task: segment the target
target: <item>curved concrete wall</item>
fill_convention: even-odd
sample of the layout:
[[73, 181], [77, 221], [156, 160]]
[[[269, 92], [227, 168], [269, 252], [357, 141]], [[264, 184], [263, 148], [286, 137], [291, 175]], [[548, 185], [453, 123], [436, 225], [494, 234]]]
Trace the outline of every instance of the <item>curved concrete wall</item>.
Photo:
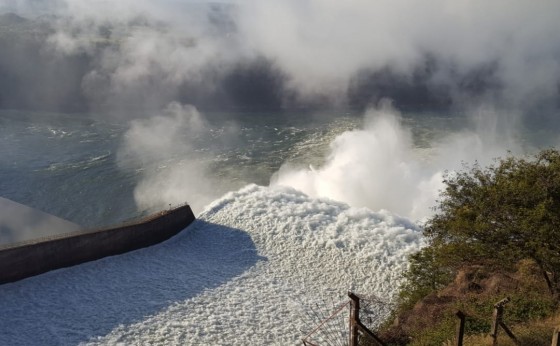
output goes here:
[[29, 242], [0, 247], [0, 284], [15, 281], [56, 269], [75, 265], [113, 255], [120, 254], [159, 243], [182, 231], [196, 219], [189, 205], [185, 205], [172, 210], [159, 213], [137, 221], [121, 225], [117, 227], [49, 237]]

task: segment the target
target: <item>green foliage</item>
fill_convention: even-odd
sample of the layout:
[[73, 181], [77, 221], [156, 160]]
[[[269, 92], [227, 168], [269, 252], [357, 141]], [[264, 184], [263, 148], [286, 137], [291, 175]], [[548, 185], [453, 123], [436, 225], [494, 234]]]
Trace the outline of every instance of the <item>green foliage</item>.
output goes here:
[[[444, 342], [450, 340], [454, 337], [458, 323], [458, 319], [454, 317], [454, 312], [459, 309], [467, 314], [465, 326], [465, 336], [486, 335], [491, 331], [492, 316], [494, 304], [504, 296], [497, 294], [484, 296], [468, 295], [448, 306], [438, 323], [431, 325], [427, 328], [417, 330], [412, 336], [411, 346], [428, 345], [440, 345]], [[508, 292], [511, 296], [511, 302], [505, 307], [504, 321], [518, 336], [528, 340], [533, 340], [537, 337], [541, 339], [544, 334], [549, 339], [551, 334], [551, 328], [536, 333], [531, 333], [531, 328], [524, 327], [528, 321], [535, 321], [554, 314], [556, 306], [550, 296], [543, 296], [536, 293], [532, 294], [524, 289], [516, 292]], [[502, 330], [503, 340], [507, 338]]]
[[411, 337], [413, 341], [410, 345], [417, 346], [426, 346], [441, 345], [448, 340], [454, 336], [456, 328], [456, 321], [450, 316], [443, 319], [438, 323], [430, 328], [422, 330]]
[[[439, 294], [448, 294], [454, 289], [454, 297], [450, 303], [441, 303], [438, 316], [416, 315], [413, 323], [406, 326], [407, 333], [396, 344], [408, 344], [407, 338], [412, 337], [412, 345], [439, 345], [453, 337], [457, 321], [454, 315], [457, 308], [467, 314], [466, 332], [474, 338], [489, 332], [494, 304], [506, 296], [512, 297], [505, 310], [504, 322], [513, 328], [519, 328], [520, 338], [529, 342], [542, 338], [547, 332], [530, 333], [522, 327], [529, 321], [541, 320], [554, 314], [558, 307], [560, 292], [560, 185], [560, 153], [556, 150], [545, 150], [530, 158], [509, 157], [498, 160], [491, 166], [482, 169], [477, 163], [463, 171], [446, 174], [444, 181], [446, 188], [442, 193], [433, 217], [425, 223], [424, 233], [428, 240], [428, 246], [410, 257], [409, 269], [404, 274], [405, 282], [400, 291], [397, 315], [411, 311], [415, 304], [431, 294], [429, 301], [438, 301]], [[500, 288], [482, 293], [477, 291], [477, 283], [499, 282], [505, 280]], [[460, 270], [463, 276], [463, 282], [457, 274]], [[472, 282], [474, 289], [466, 286]], [[422, 309], [422, 304], [416, 308]]]
[[542, 319], [551, 315], [556, 311], [556, 303], [548, 296], [544, 296], [537, 293], [524, 291], [520, 294], [516, 294], [511, 297], [512, 299], [505, 310], [504, 321], [511, 323], [521, 323], [532, 320]]
[[410, 264], [409, 268], [404, 275], [405, 279], [405, 283], [401, 289], [399, 295], [400, 306], [401, 310], [409, 310], [416, 302], [430, 293], [443, 287], [453, 279], [453, 272], [448, 268], [435, 251], [434, 247], [427, 247], [409, 257]]
[[[447, 175], [444, 180], [446, 187], [434, 216], [426, 223], [424, 231], [436, 253], [441, 253], [451, 266], [457, 266], [463, 263], [474, 263], [481, 262], [502, 267], [511, 267], [523, 258], [530, 258], [536, 262], [552, 294], [557, 297], [560, 290], [560, 243], [558, 239], [560, 224], [560, 153], [555, 150], [543, 150], [531, 160], [508, 157], [485, 169], [476, 165], [466, 171]], [[448, 255], [454, 252], [455, 258]]]
[[456, 303], [455, 307], [465, 312], [468, 316], [466, 327], [466, 334], [487, 333], [490, 331], [491, 319], [495, 303], [504, 297], [506, 292], [511, 299], [504, 309], [504, 320], [507, 325], [512, 325], [545, 318], [554, 314], [556, 310], [556, 305], [553, 299], [549, 296], [539, 294], [539, 292], [531, 292], [522, 288], [514, 291], [505, 292], [500, 294], [487, 295], [482, 297], [478, 296], [468, 296]]

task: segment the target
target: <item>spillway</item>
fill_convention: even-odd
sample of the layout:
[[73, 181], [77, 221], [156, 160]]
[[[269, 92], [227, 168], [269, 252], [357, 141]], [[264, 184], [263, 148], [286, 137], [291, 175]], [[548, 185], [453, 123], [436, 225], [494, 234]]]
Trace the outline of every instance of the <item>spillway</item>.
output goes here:
[[[194, 345], [251, 344], [255, 342], [281, 345], [296, 344], [312, 322], [305, 311], [318, 306], [327, 308], [341, 299], [348, 289], [367, 294], [374, 294], [389, 304], [399, 284], [400, 273], [405, 267], [407, 256], [424, 245], [418, 228], [407, 220], [384, 211], [378, 212], [355, 208], [327, 199], [313, 199], [290, 188], [269, 188], [250, 185], [238, 191], [230, 193], [212, 203], [192, 225], [178, 235], [159, 245], [52, 272], [17, 282], [0, 286], [0, 308], [9, 319], [3, 322], [0, 344], [22, 345], [37, 344], [47, 345], [70, 344], [111, 345], [117, 344]], [[377, 317], [387, 316], [389, 305], [380, 305]]]

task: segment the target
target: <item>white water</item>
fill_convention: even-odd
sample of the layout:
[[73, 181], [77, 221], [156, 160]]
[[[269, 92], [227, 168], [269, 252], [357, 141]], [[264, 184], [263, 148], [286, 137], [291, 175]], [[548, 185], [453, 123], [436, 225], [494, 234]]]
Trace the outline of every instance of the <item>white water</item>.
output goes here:
[[[453, 133], [446, 130], [433, 141], [431, 126], [426, 126], [428, 146], [418, 146], [418, 131], [413, 133], [394, 110], [381, 108], [368, 113], [363, 127], [357, 130], [353, 120], [321, 124], [300, 124], [295, 128], [270, 123], [277, 119], [252, 115], [241, 124], [237, 141], [219, 143], [225, 128], [206, 127], [193, 141], [194, 134], [183, 129], [196, 113], [183, 108], [165, 115], [171, 120], [157, 127], [150, 120], [136, 122], [129, 130], [82, 121], [58, 126], [68, 135], [51, 137], [53, 131], [34, 133], [25, 120], [6, 114], [3, 140], [6, 144], [0, 169], [7, 183], [0, 187], [1, 192], [48, 207], [89, 222], [131, 214], [120, 206], [132, 207], [141, 190], [162, 209], [169, 202], [153, 198], [162, 195], [183, 201], [193, 195], [192, 187], [196, 191], [228, 180], [244, 186], [249, 181], [264, 181], [285, 162], [297, 163], [279, 170], [275, 187], [251, 185], [217, 199], [199, 215], [199, 220], [181, 234], [160, 245], [0, 286], [0, 309], [3, 313], [0, 345], [117, 344], [202, 345], [295, 344], [319, 321], [304, 310], [322, 308], [321, 316], [329, 313], [349, 289], [390, 302], [397, 289], [408, 255], [422, 247], [423, 239], [417, 226], [393, 213], [424, 216], [441, 181], [442, 170], [465, 161], [487, 160], [510, 146], [492, 131], [486, 136], [467, 131]], [[192, 180], [192, 168], [180, 165], [189, 155], [216, 160], [205, 163], [197, 179]], [[388, 313], [389, 305], [381, 305], [376, 312], [377, 321]], [[306, 170], [296, 164], [303, 162], [316, 166]], [[160, 157], [170, 148], [175, 149], [170, 157]], [[168, 141], [154, 140], [165, 135]], [[330, 153], [325, 144], [332, 141]], [[319, 155], [329, 152], [324, 161]], [[182, 129], [172, 131], [177, 123]], [[124, 148], [118, 139], [125, 138]]]
[[[195, 223], [179, 235], [160, 245], [66, 269], [59, 270], [0, 287], [0, 308], [3, 317], [0, 345], [53, 345], [57, 344], [144, 345], [203, 345], [296, 344], [316, 321], [309, 320], [302, 309], [313, 304], [327, 305], [340, 301], [347, 290], [376, 295], [388, 301], [395, 292], [408, 255], [422, 246], [422, 239], [417, 228], [406, 220], [382, 211], [377, 213], [325, 199], [312, 199], [290, 188], [268, 188], [251, 185], [236, 192], [230, 193], [211, 204]], [[378, 311], [378, 316], [385, 316], [386, 308]]]
[[[512, 134], [507, 131], [514, 127], [510, 123], [497, 128], [496, 112], [491, 109], [479, 109], [480, 119], [474, 119], [474, 123], [485, 130], [464, 130], [458, 133], [447, 133], [439, 139], [430, 143], [430, 147], [421, 149], [414, 142], [412, 129], [404, 125], [402, 115], [387, 102], [382, 102], [378, 108], [371, 108], [364, 114], [364, 123], [361, 128], [343, 132], [330, 143], [330, 150], [324, 165], [316, 168], [312, 166], [304, 169], [292, 167], [289, 163], [282, 166], [272, 179], [272, 184], [290, 186], [313, 197], [328, 197], [356, 207], [366, 207], [372, 210], [386, 209], [414, 220], [424, 220], [433, 213], [433, 208], [440, 192], [444, 189], [443, 178], [445, 171], [461, 170], [462, 162], [472, 163], [477, 161], [483, 165], [490, 163], [497, 157], [506, 155], [508, 150], [513, 153], [523, 153], [522, 146], [512, 138]], [[489, 128], [488, 123], [494, 126]]]

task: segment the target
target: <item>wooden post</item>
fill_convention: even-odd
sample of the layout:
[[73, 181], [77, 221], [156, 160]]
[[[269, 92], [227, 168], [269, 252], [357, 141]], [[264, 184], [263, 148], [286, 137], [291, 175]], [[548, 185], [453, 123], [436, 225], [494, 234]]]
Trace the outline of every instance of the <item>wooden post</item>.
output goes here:
[[502, 318], [502, 316], [504, 312], [504, 308], [502, 306], [498, 307], [494, 307], [494, 313], [492, 316], [492, 329], [490, 335], [494, 341], [492, 342], [492, 346], [497, 346], [498, 344], [498, 331], [500, 327], [500, 322]]
[[497, 340], [500, 323], [503, 313], [503, 308], [502, 306], [496, 307], [496, 305], [493, 314], [493, 321], [492, 325], [491, 334], [490, 334], [493, 339], [493, 343], [492, 346], [497, 346]]
[[560, 346], [560, 327], [556, 327], [554, 331], [552, 341], [551, 346]]
[[455, 315], [461, 320], [457, 329], [456, 340], [456, 346], [463, 346], [463, 340], [464, 336], [465, 324], [466, 316], [462, 311], [458, 310]]
[[497, 346], [498, 344], [497, 340], [498, 336], [498, 331], [500, 327], [504, 328], [507, 334], [516, 342], [515, 338], [509, 329], [502, 322], [504, 307], [511, 299], [507, 297], [502, 300], [498, 302], [494, 305], [493, 322], [490, 336], [493, 338], [493, 346]]
[[349, 291], [348, 295], [351, 300], [351, 305], [349, 325], [350, 329], [349, 342], [349, 346], [358, 346], [358, 332], [359, 312], [360, 306], [359, 297]]
[[500, 325], [504, 330], [509, 337], [513, 340], [516, 345], [518, 345], [519, 344], [515, 336], [511, 330], [502, 322], [504, 321], [500, 321]]

